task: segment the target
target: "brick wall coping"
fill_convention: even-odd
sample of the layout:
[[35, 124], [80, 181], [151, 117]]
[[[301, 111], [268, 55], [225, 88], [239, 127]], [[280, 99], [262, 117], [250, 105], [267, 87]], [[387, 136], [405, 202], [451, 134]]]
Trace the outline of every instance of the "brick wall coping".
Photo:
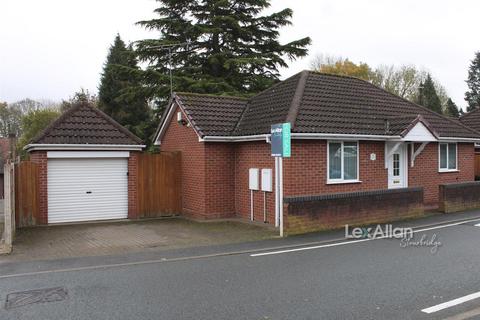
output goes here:
[[456, 188], [471, 187], [480, 186], [480, 181], [473, 181], [469, 182], [462, 182], [450, 183], [440, 184], [442, 187], [450, 189]]
[[388, 194], [394, 194], [410, 192], [419, 192], [423, 191], [423, 187], [412, 187], [408, 188], [388, 189], [375, 190], [354, 192], [342, 193], [325, 194], [319, 195], [296, 196], [288, 197], [284, 197], [284, 203], [294, 203], [312, 201], [331, 200], [335, 199], [358, 198], [356, 197], [372, 196]]

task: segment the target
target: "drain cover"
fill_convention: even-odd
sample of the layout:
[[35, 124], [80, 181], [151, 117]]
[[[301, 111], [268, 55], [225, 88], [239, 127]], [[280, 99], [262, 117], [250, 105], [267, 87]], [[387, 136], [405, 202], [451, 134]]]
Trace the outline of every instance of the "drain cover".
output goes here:
[[62, 301], [67, 298], [68, 294], [65, 288], [61, 287], [57, 287], [55, 288], [51, 288], [34, 290], [12, 293], [7, 295], [5, 307], [7, 309], [15, 308], [37, 303], [53, 302], [58, 301]]

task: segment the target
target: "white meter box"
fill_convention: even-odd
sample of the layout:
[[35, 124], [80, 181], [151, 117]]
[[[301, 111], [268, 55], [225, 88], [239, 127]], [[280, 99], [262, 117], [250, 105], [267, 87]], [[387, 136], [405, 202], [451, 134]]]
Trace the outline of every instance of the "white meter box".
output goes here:
[[262, 169], [261, 172], [261, 180], [262, 184], [261, 187], [262, 191], [268, 192], [272, 192], [273, 188], [272, 187], [272, 169]]
[[250, 168], [249, 171], [249, 189], [252, 190], [259, 190], [259, 169], [257, 168]]

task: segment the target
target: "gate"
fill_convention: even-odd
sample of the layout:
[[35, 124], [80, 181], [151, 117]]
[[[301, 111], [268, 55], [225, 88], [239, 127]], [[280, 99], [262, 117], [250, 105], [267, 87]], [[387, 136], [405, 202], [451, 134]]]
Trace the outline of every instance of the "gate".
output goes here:
[[17, 228], [20, 227], [33, 226], [38, 224], [39, 216], [39, 169], [37, 164], [29, 161], [23, 161], [15, 166], [15, 218]]
[[158, 154], [150, 154], [144, 153], [139, 155], [138, 164], [138, 180], [137, 189], [139, 218], [148, 218], [177, 215], [181, 213], [181, 153], [177, 152], [162, 152]]
[[475, 180], [480, 179], [480, 153], [476, 153], [475, 156]]

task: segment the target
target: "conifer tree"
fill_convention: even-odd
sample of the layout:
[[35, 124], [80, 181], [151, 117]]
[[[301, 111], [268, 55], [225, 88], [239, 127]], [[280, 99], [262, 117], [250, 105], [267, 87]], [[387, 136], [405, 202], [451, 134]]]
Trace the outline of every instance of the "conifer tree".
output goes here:
[[169, 96], [170, 91], [169, 68], [173, 70], [173, 90], [214, 94], [245, 95], [254, 94], [267, 88], [279, 80], [279, 68], [288, 66], [287, 61], [306, 56], [310, 38], [306, 37], [284, 44], [279, 42], [279, 28], [291, 24], [292, 10], [286, 9], [270, 14], [263, 14], [262, 11], [270, 6], [270, 0], [157, 0], [159, 6], [154, 12], [159, 16], [154, 19], [137, 22], [141, 26], [160, 33], [159, 39], [148, 39], [137, 42], [136, 49], [140, 61], [148, 63], [148, 67], [140, 74], [144, 82], [141, 87], [133, 88], [132, 93], [140, 93], [157, 99], [161, 106]]
[[447, 101], [445, 111], [445, 115], [457, 118], [460, 116], [460, 111], [456, 104], [453, 102], [451, 98], [450, 97]]
[[126, 89], [139, 84], [139, 78], [134, 74], [130, 74], [125, 70], [140, 70], [138, 66], [135, 54], [133, 50], [125, 44], [118, 33], [110, 49], [103, 71], [99, 88], [98, 107], [111, 117], [141, 138], [148, 139], [151, 132], [151, 112], [148, 106], [147, 99], [140, 95], [130, 96], [125, 94]]
[[480, 51], [475, 53], [475, 58], [473, 59], [469, 68], [467, 83], [469, 90], [465, 94], [465, 100], [468, 102], [467, 111], [471, 111], [476, 108], [480, 107]]
[[441, 101], [436, 91], [435, 86], [430, 74], [428, 74], [425, 80], [421, 84], [418, 91], [417, 102], [418, 104], [430, 109], [438, 113], [442, 114], [442, 106]]

